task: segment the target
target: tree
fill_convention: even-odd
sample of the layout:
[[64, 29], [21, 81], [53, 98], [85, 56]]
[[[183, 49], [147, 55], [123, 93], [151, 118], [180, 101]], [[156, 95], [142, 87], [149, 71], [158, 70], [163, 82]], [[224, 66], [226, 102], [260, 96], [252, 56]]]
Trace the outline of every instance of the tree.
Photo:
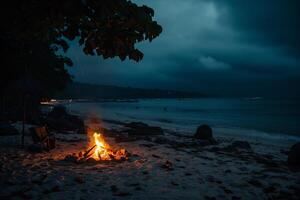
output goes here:
[[[150, 8], [146, 6], [138, 6], [130, 1], [126, 0], [9, 0], [1, 4], [0, 11], [1, 28], [0, 32], [1, 54], [0, 92], [1, 96], [0, 100], [1, 108], [0, 117], [8, 118], [3, 108], [8, 107], [9, 113], [14, 113], [13, 118], [23, 118], [22, 144], [24, 145], [24, 139], [25, 121], [28, 117], [28, 109], [32, 117], [36, 116], [37, 106], [40, 98], [51, 94], [52, 92], [65, 86], [67, 82], [71, 81], [71, 77], [65, 68], [65, 65], [72, 66], [72, 61], [68, 58], [58, 54], [59, 50], [67, 51], [69, 47], [68, 40], [73, 40], [77, 39], [79, 44], [83, 47], [83, 52], [88, 55], [96, 55], [103, 56], [104, 59], [108, 58], [119, 57], [122, 61], [127, 58], [132, 59], [138, 62], [143, 58], [143, 53], [139, 50], [135, 48], [135, 43], [147, 40], [151, 41], [162, 32], [162, 27], [153, 21], [154, 11]], [[9, 102], [4, 105], [4, 102]]]
[[[47, 95], [53, 90], [63, 87], [71, 78], [64, 66], [66, 65], [72, 66], [72, 62], [69, 58], [56, 54], [61, 48], [65, 53], [68, 48], [68, 40], [73, 40], [78, 39], [79, 44], [83, 46], [83, 52], [88, 55], [102, 55], [104, 59], [118, 56], [123, 61], [127, 57], [136, 61], [140, 61], [143, 57], [143, 53], [135, 48], [135, 44], [144, 40], [151, 41], [162, 32], [162, 28], [152, 19], [154, 15], [154, 11], [150, 8], [146, 6], [138, 6], [130, 1], [126, 0], [9, 0], [1, 4], [0, 13], [1, 26], [0, 35], [0, 41], [1, 45], [0, 52], [2, 56], [1, 63], [2, 69], [0, 77], [1, 106], [5, 100], [4, 93], [7, 98], [9, 103], [18, 111], [16, 115], [21, 113], [23, 117], [23, 126], [22, 143], [24, 146], [24, 135], [27, 105], [26, 107], [26, 100], [31, 93], [31, 103], [36, 101], [32, 96], [37, 96], [37, 99], [43, 95]], [[41, 88], [38, 93], [38, 87], [33, 87], [33, 85], [39, 85]], [[21, 98], [21, 105], [23, 109], [19, 109], [20, 103]], [[29, 81], [29, 78], [36, 81]], [[0, 113], [4, 113], [2, 109]]]
[[2, 57], [1, 61], [2, 71], [0, 77], [1, 80], [0, 85], [1, 94], [12, 83], [28, 74], [34, 79], [40, 81], [42, 87], [44, 92], [48, 93], [64, 86], [71, 78], [64, 66], [67, 65], [72, 66], [72, 61], [68, 58], [58, 54], [59, 50], [67, 51], [69, 47], [68, 41], [76, 40], [82, 47], [84, 53], [88, 55], [96, 55], [101, 56], [105, 59], [108, 58], [119, 57], [122, 61], [127, 58], [132, 59], [138, 62], [143, 58], [143, 53], [135, 47], [136, 43], [146, 40], [151, 41], [159, 35], [162, 31], [162, 27], [153, 20], [154, 10], [146, 6], [139, 6], [128, 0], [20, 0], [11, 0], [1, 4], [0, 12], [1, 28], [0, 34], [1, 52]]

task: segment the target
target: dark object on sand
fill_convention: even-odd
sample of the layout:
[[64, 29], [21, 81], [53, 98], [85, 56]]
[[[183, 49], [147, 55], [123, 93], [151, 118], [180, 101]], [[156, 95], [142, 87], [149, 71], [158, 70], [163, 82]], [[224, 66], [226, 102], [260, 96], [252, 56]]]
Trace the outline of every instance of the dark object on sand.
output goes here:
[[163, 135], [163, 129], [160, 127], [150, 126], [144, 123], [140, 122], [132, 122], [125, 125], [125, 126], [129, 128], [127, 131], [129, 135], [146, 135], [150, 136], [155, 135]]
[[66, 109], [65, 107], [60, 105], [61, 106], [55, 106], [51, 112], [49, 113], [47, 118], [46, 121], [47, 126], [52, 130], [57, 131], [65, 132], [66, 131], [75, 131], [80, 134], [85, 134], [86, 132], [86, 128], [83, 119], [75, 115], [69, 114]]
[[206, 125], [202, 125], [198, 127], [196, 132], [194, 136], [195, 138], [203, 140], [209, 140], [213, 138], [213, 135], [211, 127], [205, 124]]
[[299, 142], [295, 144], [291, 147], [291, 148], [288, 155], [288, 164], [291, 166], [296, 167], [300, 167], [300, 142]]
[[17, 135], [19, 134], [18, 130], [15, 127], [8, 123], [2, 122], [0, 122], [0, 136], [3, 135]]
[[205, 124], [203, 125], [202, 125], [198, 127], [196, 132], [194, 136], [194, 138], [201, 140], [204, 142], [207, 142], [208, 146], [209, 144], [213, 145], [218, 143], [217, 142], [213, 137], [213, 132], [210, 126], [209, 126]]
[[45, 126], [41, 127], [38, 127], [30, 128], [31, 136], [32, 134], [32, 139], [36, 147], [38, 145], [42, 147], [42, 149], [49, 150], [54, 149], [55, 147], [55, 139], [54, 135], [49, 134], [49, 133], [46, 127]]
[[251, 148], [250, 144], [246, 141], [234, 141], [231, 145], [231, 147], [239, 149], [242, 149], [251, 150]]

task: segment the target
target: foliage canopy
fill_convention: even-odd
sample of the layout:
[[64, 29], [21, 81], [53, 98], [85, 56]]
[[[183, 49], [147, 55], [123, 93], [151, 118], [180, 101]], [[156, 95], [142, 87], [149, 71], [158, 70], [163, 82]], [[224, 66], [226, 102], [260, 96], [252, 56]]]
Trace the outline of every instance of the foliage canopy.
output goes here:
[[143, 53], [135, 47], [136, 43], [146, 40], [152, 41], [155, 38], [162, 32], [162, 28], [157, 22], [153, 20], [154, 10], [146, 6], [139, 6], [127, 0], [21, 0], [10, 0], [2, 4], [0, 10], [1, 30], [0, 34], [1, 50], [3, 57], [0, 64], [7, 69], [5, 73], [1, 73], [1, 88], [3, 89], [10, 82], [16, 80], [27, 73], [35, 79], [40, 81], [42, 86], [49, 89], [60, 88], [72, 79], [65, 68], [65, 65], [72, 66], [72, 61], [68, 58], [58, 54], [59, 50], [67, 51], [69, 47], [68, 40], [72, 40], [77, 41], [82, 47], [84, 53], [88, 55], [96, 55], [103, 56], [104, 59], [109, 58], [118, 57], [122, 60], [128, 58], [139, 62], [143, 57]]

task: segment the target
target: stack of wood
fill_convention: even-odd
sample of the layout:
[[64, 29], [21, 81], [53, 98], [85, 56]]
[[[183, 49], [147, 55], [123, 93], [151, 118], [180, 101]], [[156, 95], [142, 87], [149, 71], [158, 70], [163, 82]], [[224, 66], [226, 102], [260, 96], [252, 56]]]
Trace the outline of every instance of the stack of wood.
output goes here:
[[[78, 163], [89, 162], [97, 162], [92, 156], [94, 152], [93, 151], [96, 147], [96, 145], [94, 145], [86, 151], [84, 152], [79, 152], [78, 154], [74, 153], [75, 154], [67, 155], [64, 160]], [[115, 152], [112, 154], [110, 156], [111, 160], [101, 160], [100, 158], [100, 161], [124, 161], [129, 159], [130, 153], [128, 152], [124, 149], [125, 150], [121, 152], [124, 153], [125, 156], [121, 156], [123, 157], [120, 159], [116, 159], [116, 158], [113, 154], [116, 154], [116, 152]]]

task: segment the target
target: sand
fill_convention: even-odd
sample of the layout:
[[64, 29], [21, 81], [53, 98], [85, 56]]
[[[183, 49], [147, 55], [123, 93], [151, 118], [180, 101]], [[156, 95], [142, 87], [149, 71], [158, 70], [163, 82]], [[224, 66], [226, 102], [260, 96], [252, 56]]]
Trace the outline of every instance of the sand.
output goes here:
[[[87, 162], [78, 164], [64, 159], [67, 155], [85, 150], [87, 146], [87, 139], [86, 135], [56, 133], [57, 141], [57, 148], [49, 152], [37, 153], [30, 153], [26, 150], [17, 147], [20, 136], [0, 136], [0, 147], [0, 199], [78, 199], [82, 200], [115, 199], [228, 199], [299, 199], [300, 183], [300, 172], [289, 168], [286, 163], [288, 146], [279, 145], [255, 141], [248, 141], [252, 149], [228, 148], [238, 138], [222, 137], [215, 137], [219, 144], [206, 146], [190, 137], [183, 136], [179, 133], [165, 131], [165, 135], [132, 139], [134, 141], [116, 140], [112, 133], [106, 135], [107, 142], [115, 148], [124, 148], [132, 154], [127, 161], [117, 162]], [[96, 130], [98, 125], [110, 129], [119, 130], [123, 127], [114, 123], [90, 124], [89, 125]], [[30, 137], [25, 143], [30, 144]]]

